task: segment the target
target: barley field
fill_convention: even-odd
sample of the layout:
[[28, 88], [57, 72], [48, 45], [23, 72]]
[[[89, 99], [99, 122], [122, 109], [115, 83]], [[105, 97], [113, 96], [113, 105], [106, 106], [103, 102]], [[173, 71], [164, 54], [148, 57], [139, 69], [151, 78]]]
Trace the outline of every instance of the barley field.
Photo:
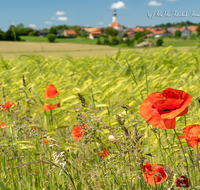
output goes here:
[[[196, 47], [186, 51], [178, 50], [173, 47], [135, 50], [131, 49], [115, 49], [105, 46], [108, 56], [98, 57], [94, 55], [80, 58], [67, 57], [60, 59], [52, 54], [55, 48], [69, 50], [65, 44], [47, 44], [15, 43], [18, 50], [15, 55], [23, 53], [29, 53], [10, 59], [4, 58], [5, 52], [12, 52], [13, 42], [5, 44], [0, 51], [3, 55], [0, 60], [1, 75], [0, 98], [1, 105], [0, 124], [0, 189], [19, 190], [29, 189], [34, 190], [45, 189], [52, 190], [56, 189], [79, 190], [86, 189], [109, 190], [136, 189], [147, 190], [184, 189], [199, 189], [200, 180], [199, 165], [200, 156], [198, 146], [199, 119], [200, 73], [200, 49]], [[166, 117], [172, 124], [166, 124], [166, 130], [154, 123], [155, 119], [151, 112], [141, 111], [143, 105], [153, 97], [152, 92], [162, 92], [166, 99], [153, 103], [148, 109], [154, 109], [157, 115], [161, 114], [159, 122], [163, 121], [161, 117]], [[195, 129], [190, 134], [180, 138], [176, 135], [183, 135], [183, 129], [189, 125]], [[89, 53], [94, 51], [101, 52], [101, 46], [95, 47]], [[75, 51], [76, 46], [71, 45], [70, 49]], [[179, 114], [167, 117], [171, 112]], [[84, 49], [92, 48], [88, 45], [84, 45]], [[193, 146], [188, 142], [195, 142], [197, 146]], [[166, 95], [166, 89], [171, 92]], [[41, 49], [37, 55], [37, 49]], [[44, 54], [38, 55], [45, 50]]]

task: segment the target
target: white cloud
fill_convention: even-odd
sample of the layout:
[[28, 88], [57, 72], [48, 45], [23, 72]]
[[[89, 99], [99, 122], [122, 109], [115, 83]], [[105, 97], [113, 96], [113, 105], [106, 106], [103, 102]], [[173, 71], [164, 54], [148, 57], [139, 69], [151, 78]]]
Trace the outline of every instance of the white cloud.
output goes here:
[[119, 1], [119, 2], [111, 4], [111, 9], [118, 9], [125, 8], [125, 4], [121, 1]]
[[52, 22], [47, 21], [43, 24], [52, 24]]
[[36, 25], [34, 24], [29, 24], [30, 27], [35, 28], [36, 28]]
[[97, 23], [100, 25], [105, 24], [102, 22]]
[[63, 11], [58, 11], [57, 10], [56, 15], [60, 16], [65, 14], [65, 12]]
[[147, 4], [150, 6], [161, 6], [163, 4], [156, 1], [151, 1]]
[[57, 20], [64, 21], [68, 20], [68, 18], [66, 17], [58, 17]]
[[51, 20], [56, 20], [56, 18], [54, 17], [52, 17]]

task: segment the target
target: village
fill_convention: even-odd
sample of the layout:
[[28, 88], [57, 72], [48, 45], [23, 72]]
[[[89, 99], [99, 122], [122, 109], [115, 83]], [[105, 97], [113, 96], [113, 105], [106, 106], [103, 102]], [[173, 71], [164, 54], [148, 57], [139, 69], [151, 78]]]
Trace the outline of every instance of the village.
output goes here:
[[[163, 37], [161, 36], [165, 37], [169, 34], [171, 34], [174, 36], [177, 30], [181, 32], [181, 37], [186, 36], [186, 37], [190, 37], [192, 34], [197, 32], [196, 30], [198, 26], [187, 26], [179, 28], [172, 28], [170, 27], [165, 29], [159, 28], [157, 28], [153, 26], [141, 27], [139, 26], [135, 28], [128, 28], [124, 29], [122, 25], [118, 23], [117, 18], [116, 10], [114, 10], [112, 21], [112, 23], [107, 26], [115, 29], [119, 31], [119, 33], [127, 34], [129, 36], [128, 37], [132, 38], [134, 37], [136, 32], [142, 32], [147, 31], [146, 33], [146, 37], [150, 37], [154, 36], [156, 38]], [[98, 27], [82, 27], [81, 29], [82, 31], [86, 31], [88, 34], [90, 39], [98, 38], [102, 33], [102, 28]], [[57, 32], [57, 36], [69, 36], [73, 37], [77, 36], [77, 32], [74, 30], [70, 29], [68, 29], [62, 30], [58, 30]], [[48, 34], [48, 30], [39, 30], [38, 33], [39, 36], [44, 36]]]

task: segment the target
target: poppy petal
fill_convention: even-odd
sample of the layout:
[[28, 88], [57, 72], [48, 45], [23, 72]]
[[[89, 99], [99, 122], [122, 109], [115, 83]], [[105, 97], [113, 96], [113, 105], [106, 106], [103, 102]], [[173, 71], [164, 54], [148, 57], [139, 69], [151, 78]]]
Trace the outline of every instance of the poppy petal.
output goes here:
[[59, 96], [59, 94], [57, 90], [53, 84], [51, 84], [46, 87], [46, 91], [43, 96], [45, 98], [53, 98], [57, 96], [58, 94]]
[[172, 90], [171, 94], [169, 90], [168, 91], [164, 91], [162, 92], [165, 97], [168, 98], [169, 98], [170, 94], [172, 96], [170, 97], [175, 97], [179, 98], [178, 97], [184, 100], [184, 102], [178, 107], [179, 108], [172, 111], [167, 113], [163, 113], [161, 117], [163, 118], [161, 119], [171, 119], [178, 116], [178, 115], [183, 113], [187, 107], [187, 106], [191, 104], [192, 97], [187, 93], [183, 91], [179, 90], [172, 89]]
[[184, 110], [178, 115], [177, 116], [177, 117], [181, 116], [185, 116], [183, 115], [187, 114], [188, 110], [188, 107], [186, 107], [185, 110]]
[[[185, 135], [179, 135], [179, 139], [181, 139], [185, 138]], [[178, 140], [178, 137], [177, 138]]]
[[199, 142], [195, 140], [190, 139], [192, 140], [188, 139], [186, 139], [188, 145], [193, 148], [198, 146]]
[[153, 104], [161, 100], [164, 100], [164, 98], [162, 94], [158, 92], [155, 92], [151, 93], [148, 97], [149, 101]]
[[169, 99], [167, 100], [161, 100], [155, 103], [154, 105], [157, 109], [162, 110], [171, 110], [175, 109], [182, 104], [184, 100], [180, 99]]
[[161, 129], [171, 129], [175, 127], [175, 118], [168, 120], [170, 119], [167, 119], [163, 120], [157, 109], [153, 108], [152, 104], [151, 103], [148, 98], [141, 104], [140, 108], [140, 112], [141, 116], [145, 118], [146, 121], [152, 125], [152, 126], [157, 127]]

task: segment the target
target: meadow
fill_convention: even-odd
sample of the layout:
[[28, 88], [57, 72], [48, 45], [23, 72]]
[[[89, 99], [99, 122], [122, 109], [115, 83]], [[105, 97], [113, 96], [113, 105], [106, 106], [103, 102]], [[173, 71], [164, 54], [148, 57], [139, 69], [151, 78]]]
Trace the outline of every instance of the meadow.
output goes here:
[[[163, 42], [163, 47], [173, 46], [174, 47], [184, 47], [191, 46], [189, 47], [196, 46], [197, 43], [200, 43], [200, 39], [199, 37], [195, 37], [192, 39], [189, 38], [185, 39], [180, 38], [180, 39], [173, 38], [169, 38], [165, 37], [164, 39], [163, 37], [164, 44]], [[83, 38], [80, 37], [76, 38], [64, 38], [66, 39], [61, 38], [57, 38], [55, 42], [60, 43], [67, 43], [84, 44], [96, 44], [97, 40], [98, 39], [92, 39], [92, 40], [88, 38]], [[32, 36], [23, 36], [19, 37], [23, 40], [24, 40], [27, 42], [48, 42], [48, 40], [46, 37]], [[149, 41], [151, 41], [155, 43], [156, 44], [157, 37], [153, 39], [149, 39]], [[130, 46], [129, 48], [135, 48]]]
[[[2, 109], [0, 116], [1, 125], [0, 134], [0, 169], [1, 175], [0, 185], [2, 189], [34, 189], [60, 189], [78, 190], [87, 189], [109, 189], [133, 189], [150, 190], [183, 189], [189, 184], [188, 189], [199, 189], [200, 180], [199, 163], [199, 148], [190, 147], [185, 139], [177, 139], [177, 135], [183, 135], [183, 128], [192, 124], [199, 124], [199, 103], [200, 67], [199, 63], [200, 57], [200, 49], [196, 47], [186, 52], [170, 47], [166, 48], [157, 48], [150, 52], [146, 50], [139, 52], [132, 49], [123, 49], [112, 55], [101, 57], [94, 56], [90, 57], [74, 58], [70, 57], [59, 59], [34, 54], [30, 55], [22, 55], [14, 59], [6, 59], [2, 57], [0, 61], [1, 75], [1, 84], [0, 88]], [[167, 88], [171, 88], [184, 91], [192, 96], [192, 102], [187, 104], [188, 112], [181, 112], [182, 117], [176, 117], [176, 124], [174, 129], [161, 129], [146, 121], [139, 108], [147, 97], [154, 92], [161, 92]], [[178, 107], [170, 104], [171, 108], [165, 107], [162, 111], [169, 113]], [[53, 93], [48, 93], [48, 87], [50, 83], [54, 85]], [[181, 176], [185, 176], [185, 180], [177, 179]], [[177, 183], [183, 186], [177, 187]], [[14, 105], [9, 105], [9, 101]]]
[[[96, 44], [96, 41], [98, 40], [94, 39], [92, 40], [88, 38], [76, 37], [78, 38], [57, 38], [55, 41], [55, 43], [69, 43], [84, 44]], [[21, 39], [26, 41], [27, 42], [48, 42], [48, 41], [47, 37], [31, 36], [20, 36]]]
[[51, 56], [55, 58], [65, 58], [67, 57], [80, 58], [84, 56], [95, 56], [99, 57], [106, 56], [110, 56], [118, 52], [119, 48], [118, 47], [114, 47], [98, 45], [86, 44], [66, 43], [49, 43], [21, 42], [9, 42], [1, 41], [0, 44], [0, 56], [7, 59], [16, 58], [22, 54], [27, 55], [31, 55], [35, 54], [40, 55], [47, 57]]

